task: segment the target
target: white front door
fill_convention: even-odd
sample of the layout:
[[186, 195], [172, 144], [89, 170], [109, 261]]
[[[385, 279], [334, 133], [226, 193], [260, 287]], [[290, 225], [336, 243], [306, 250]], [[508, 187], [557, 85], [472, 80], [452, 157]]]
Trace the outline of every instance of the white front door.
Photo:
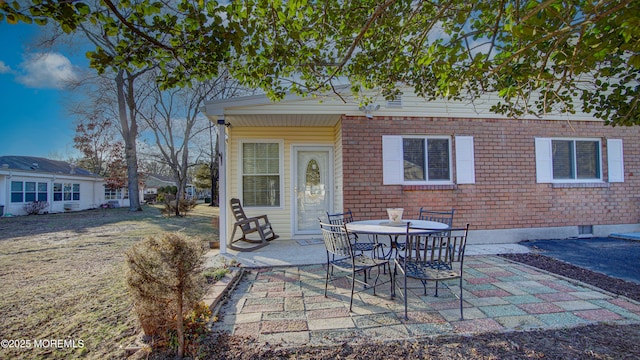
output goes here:
[[294, 183], [293, 210], [293, 235], [315, 234], [320, 233], [318, 218], [326, 216], [326, 212], [331, 209], [333, 194], [333, 178], [332, 147], [317, 147], [297, 146], [293, 148], [293, 170]]

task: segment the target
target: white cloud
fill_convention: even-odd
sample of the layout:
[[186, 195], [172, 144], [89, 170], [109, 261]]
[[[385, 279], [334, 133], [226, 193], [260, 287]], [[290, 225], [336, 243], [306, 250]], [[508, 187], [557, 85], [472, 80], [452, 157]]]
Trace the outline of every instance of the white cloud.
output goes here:
[[2, 61], [0, 61], [0, 74], [7, 73], [11, 73], [12, 71], [12, 69]]
[[58, 53], [34, 53], [28, 55], [20, 65], [22, 73], [15, 78], [18, 82], [28, 87], [35, 88], [51, 88], [62, 89], [66, 87], [70, 81], [74, 81], [78, 79], [78, 71], [65, 56]]

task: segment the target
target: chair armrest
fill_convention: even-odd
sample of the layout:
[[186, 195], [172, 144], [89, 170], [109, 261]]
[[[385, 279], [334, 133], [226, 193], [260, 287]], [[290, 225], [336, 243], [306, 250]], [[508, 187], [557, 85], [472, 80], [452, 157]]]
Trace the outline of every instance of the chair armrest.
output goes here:
[[265, 221], [267, 223], [269, 223], [268, 216], [266, 215], [258, 215], [260, 216], [255, 216], [251, 218], [254, 219], [259, 219], [257, 220], [261, 219]]
[[244, 220], [237, 221], [236, 220], [235, 225], [247, 225], [255, 222], [256, 226], [259, 226], [259, 222], [257, 218], [253, 217], [252, 218], [248, 218]]

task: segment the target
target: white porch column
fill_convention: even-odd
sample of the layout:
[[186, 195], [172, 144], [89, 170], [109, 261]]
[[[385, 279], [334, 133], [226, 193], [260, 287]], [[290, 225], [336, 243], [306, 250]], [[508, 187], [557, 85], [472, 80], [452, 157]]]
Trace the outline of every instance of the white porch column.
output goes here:
[[227, 211], [228, 207], [227, 202], [226, 169], [226, 161], [227, 157], [226, 148], [226, 126], [224, 117], [220, 117], [217, 122], [218, 128], [218, 133], [219, 165], [219, 230], [220, 250], [220, 254], [227, 254], [227, 236], [228, 232], [227, 225]]

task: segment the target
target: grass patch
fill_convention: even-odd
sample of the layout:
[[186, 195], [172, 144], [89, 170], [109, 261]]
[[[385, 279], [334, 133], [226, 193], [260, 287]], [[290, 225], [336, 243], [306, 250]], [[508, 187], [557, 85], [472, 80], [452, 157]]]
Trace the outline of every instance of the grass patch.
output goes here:
[[203, 273], [203, 275], [208, 283], [211, 284], [216, 282], [220, 280], [225, 277], [226, 274], [230, 273], [230, 270], [227, 268], [207, 268]]
[[1, 358], [94, 359], [124, 357], [124, 347], [130, 345], [139, 331], [124, 279], [125, 251], [148, 235], [169, 231], [180, 231], [189, 236], [199, 237], [205, 241], [218, 237], [211, 224], [212, 215], [217, 215], [217, 208], [199, 205], [184, 217], [167, 217], [162, 215], [158, 207], [145, 206], [143, 212], [131, 212], [126, 209], [101, 209], [69, 213], [0, 218], [0, 280], [3, 290], [0, 294], [0, 307], [2, 311], [0, 330], [3, 339], [28, 340], [82, 340], [84, 348], [1, 349]]

